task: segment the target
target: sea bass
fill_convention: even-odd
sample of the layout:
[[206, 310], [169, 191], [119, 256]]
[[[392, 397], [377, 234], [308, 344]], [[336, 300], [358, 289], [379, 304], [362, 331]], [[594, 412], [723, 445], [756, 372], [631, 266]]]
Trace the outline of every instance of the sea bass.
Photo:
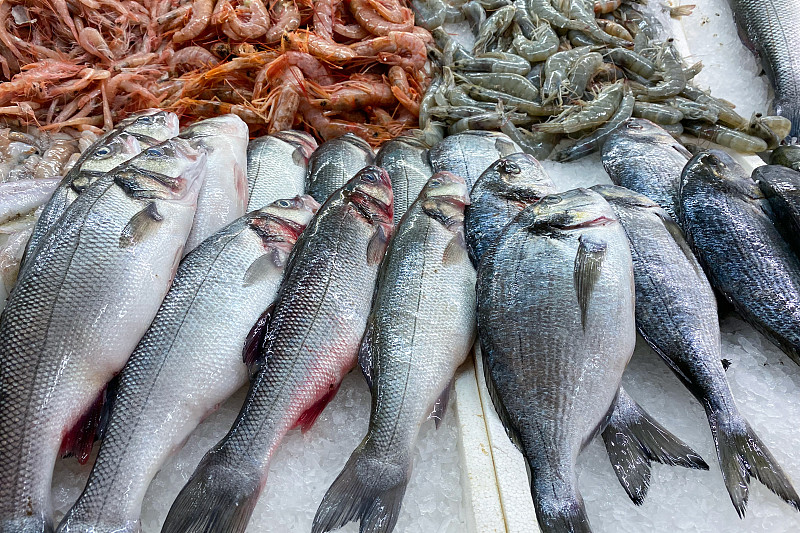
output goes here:
[[467, 186], [470, 190], [483, 172], [493, 163], [499, 159], [523, 150], [505, 134], [495, 132], [475, 130], [464, 132], [449, 136], [430, 149], [429, 157], [432, 168], [434, 172], [448, 171], [461, 176], [465, 179]]
[[464, 179], [444, 171], [431, 177], [399, 225], [382, 265], [373, 306], [359, 353], [359, 363], [370, 387], [374, 399], [368, 432], [324, 497], [314, 520], [311, 533], [320, 533], [337, 529], [352, 520], [361, 520], [360, 533], [388, 533], [394, 529], [411, 472], [415, 444], [422, 422], [434, 417], [437, 427], [445, 413], [455, 370], [465, 359], [475, 338], [475, 271], [467, 256], [464, 239], [464, 207], [469, 199]]
[[250, 140], [247, 151], [248, 211], [259, 209], [279, 199], [292, 197], [304, 194], [307, 169], [309, 158], [317, 146], [315, 140], [304, 132], [284, 131]]
[[470, 257], [476, 268], [485, 252], [495, 241], [505, 225], [527, 206], [556, 191], [554, 184], [542, 166], [533, 156], [523, 153], [510, 155], [493, 163], [477, 180], [470, 194], [471, 203], [467, 206], [465, 215], [466, 235]]
[[636, 340], [632, 262], [627, 238], [609, 205], [595, 191], [576, 189], [565, 193], [546, 196], [520, 213], [501, 234], [497, 242], [482, 259], [477, 280], [478, 325], [487, 382], [495, 407], [513, 440], [520, 446], [530, 468], [533, 499], [540, 527], [544, 533], [591, 532], [578, 486], [575, 467], [580, 450], [601, 431], [615, 471], [632, 500], [641, 504], [648, 488], [651, 460], [699, 468], [707, 467], [700, 457], [650, 418], [620, 387], [623, 372], [632, 354]]
[[414, 137], [408, 136], [400, 136], [384, 144], [378, 152], [375, 159], [375, 165], [384, 168], [388, 173], [391, 179], [395, 202], [394, 209], [394, 220], [396, 225], [412, 203], [416, 201], [417, 197], [433, 173], [428, 157], [429, 146]]
[[769, 202], [772, 209], [772, 219], [786, 241], [793, 246], [795, 253], [800, 255], [800, 173], [783, 166], [765, 165], [755, 169], [752, 176]]
[[770, 205], [758, 187], [741, 167], [724, 155], [715, 151], [703, 151], [696, 155], [687, 165], [683, 173], [681, 192], [681, 223], [688, 241], [706, 272], [710, 281], [748, 322], [779, 347], [796, 362], [800, 363], [800, 262], [769, 217]]
[[682, 170], [692, 156], [686, 149], [665, 130], [648, 120], [633, 118], [624, 123], [607, 138], [602, 151], [602, 162], [611, 179], [615, 183], [644, 195], [659, 204], [671, 217], [675, 218]]
[[281, 200], [242, 217], [202, 243], [182, 261], [172, 286], [151, 325], [122, 371], [113, 410], [98, 457], [83, 493], [60, 525], [58, 532], [131, 533], [141, 531], [139, 517], [143, 499], [150, 483], [172, 451], [178, 448], [206, 415], [247, 382], [247, 370], [242, 360], [241, 349], [250, 330], [263, 311], [264, 305], [273, 301], [289, 254], [295, 242], [319, 206], [311, 197], [305, 196]]
[[163, 527], [162, 533], [218, 532], [240, 533], [245, 530], [257, 499], [266, 482], [270, 458], [286, 432], [295, 426], [308, 429], [335, 394], [343, 377], [355, 364], [361, 338], [364, 332], [380, 263], [393, 230], [392, 195], [390, 178], [382, 168], [369, 166], [360, 171], [326, 201], [304, 231], [291, 254], [275, 303], [266, 312], [254, 329], [245, 348], [247, 363], [253, 365], [250, 390], [238, 418], [225, 438], [207, 453], [173, 504]]
[[246, 212], [248, 189], [246, 171], [249, 130], [247, 124], [236, 115], [228, 114], [199, 121], [184, 129], [179, 136], [188, 141], [192, 147], [206, 153], [206, 177], [198, 199], [197, 209], [193, 226], [183, 253], [190, 252], [208, 237]]
[[777, 114], [792, 121], [791, 137], [800, 137], [800, 3], [793, 0], [729, 0], [737, 23], [748, 45], [760, 55], [763, 67], [769, 78], [775, 91], [774, 107]]
[[305, 192], [322, 204], [335, 191], [339, 189], [364, 167], [373, 164], [375, 155], [369, 144], [361, 138], [351, 133], [325, 142], [311, 155], [308, 164], [305, 186]]
[[658, 205], [642, 195], [618, 186], [596, 186], [592, 188], [609, 201], [625, 231], [631, 245], [636, 293], [636, 321], [639, 332], [668, 365], [704, 407], [711, 427], [726, 487], [739, 516], [744, 515], [748, 497], [748, 487], [751, 477], [758, 479], [784, 500], [797, 507], [798, 496], [774, 457], [738, 411], [723, 368], [716, 298], [710, 284], [676, 224]]
[[53, 230], [47, 232], [19, 280], [0, 319], [0, 435], [0, 533], [52, 532], [50, 490], [53, 467], [61, 446], [85, 461], [91, 448], [97, 416], [91, 409], [99, 407], [105, 385], [123, 366], [156, 313], [175, 273], [184, 243], [190, 230], [205, 167], [205, 157], [177, 138], [151, 148], [95, 182], [76, 199]]

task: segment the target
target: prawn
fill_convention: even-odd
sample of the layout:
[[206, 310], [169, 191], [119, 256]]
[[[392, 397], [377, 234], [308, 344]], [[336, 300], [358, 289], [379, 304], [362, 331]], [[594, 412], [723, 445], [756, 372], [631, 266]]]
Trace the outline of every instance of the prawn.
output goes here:
[[278, 0], [277, 4], [273, 7], [273, 11], [276, 16], [272, 25], [267, 31], [264, 37], [265, 43], [272, 43], [280, 41], [283, 33], [296, 30], [300, 24], [300, 14], [298, 9], [293, 0]]
[[538, 99], [539, 93], [537, 87], [526, 78], [517, 74], [505, 73], [498, 73], [488, 74], [485, 73], [481, 74], [472, 74], [465, 76], [456, 76], [461, 80], [478, 85], [485, 88], [502, 92], [523, 99], [534, 101]]
[[284, 34], [283, 39], [283, 43], [291, 49], [309, 53], [314, 56], [326, 61], [333, 63], [341, 63], [349, 61], [357, 57], [359, 54], [346, 45], [333, 42], [320, 37], [310, 32], [298, 30], [290, 33]]
[[410, 71], [421, 69], [427, 61], [427, 49], [423, 40], [413, 33], [393, 31], [384, 36], [376, 37], [370, 40], [352, 44], [350, 48], [356, 55], [366, 57], [376, 57], [379, 62], [391, 65], [399, 65]]
[[190, 46], [179, 50], [173, 54], [168, 63], [170, 71], [176, 73], [202, 68], [216, 67], [220, 62], [213, 54], [204, 48], [197, 46]]
[[[234, 8], [231, 0], [218, 0], [217, 4], [214, 9], [213, 19], [220, 24], [220, 28], [227, 37], [236, 40], [256, 39], [266, 34], [271, 25], [270, 14], [261, 0], [248, 0], [248, 4], [242, 4]], [[246, 14], [250, 15], [246, 19], [242, 16]]]
[[608, 86], [601, 91], [594, 100], [581, 106], [576, 106], [567, 111], [557, 120], [532, 126], [533, 130], [546, 133], [573, 133], [599, 126], [607, 122], [618, 110], [622, 101], [624, 90], [621, 83], [617, 83]]
[[328, 40], [333, 41], [334, 16], [336, 5], [341, 0], [318, 0], [313, 2], [313, 13], [312, 18], [315, 33], [320, 37]]
[[332, 119], [326, 115], [321, 109], [314, 106], [303, 98], [300, 103], [300, 112], [305, 123], [321, 137], [326, 140], [341, 136], [347, 133], [352, 133], [366, 140], [374, 142], [379, 142], [383, 139], [380, 133], [375, 127], [366, 124], [350, 123], [339, 120]]
[[393, 104], [397, 101], [390, 86], [380, 78], [376, 80], [350, 80], [331, 86], [322, 87], [307, 83], [307, 86], [323, 97], [310, 100], [312, 104], [324, 110], [337, 111], [351, 111], [370, 106], [388, 106]]
[[701, 139], [708, 140], [743, 153], [758, 153], [766, 151], [768, 145], [766, 141], [760, 138], [718, 124], [712, 125], [694, 121], [686, 121], [682, 123], [687, 132]]
[[401, 6], [397, 0], [367, 0], [370, 6], [376, 10], [383, 18], [392, 23], [399, 24], [405, 22], [408, 16], [407, 9]]
[[605, 14], [613, 12], [621, 6], [623, 0], [594, 0], [593, 5], [594, 12], [597, 14]]
[[616, 113], [603, 125], [590, 135], [582, 139], [572, 146], [558, 153], [554, 156], [554, 160], [563, 162], [576, 160], [598, 150], [604, 144], [607, 137], [623, 123], [631, 117], [635, 108], [635, 99], [632, 94], [626, 93]]
[[473, 49], [473, 54], [479, 54], [487, 51], [488, 47], [496, 38], [507, 30], [513, 21], [516, 10], [515, 6], [510, 5], [501, 8], [496, 11], [481, 24]]
[[199, 36], [207, 27], [212, 17], [214, 9], [214, 0], [193, 0], [191, 8], [191, 17], [185, 26], [173, 34], [172, 39], [174, 43], [180, 43], [191, 40]]
[[391, 32], [411, 32], [414, 26], [414, 17], [413, 12], [407, 8], [402, 8], [403, 18], [401, 22], [392, 22], [383, 17], [378, 10], [373, 7], [370, 0], [350, 0], [350, 11], [358, 23], [374, 35], [383, 36], [387, 35]]
[[400, 66], [394, 66], [389, 69], [388, 76], [389, 82], [391, 86], [391, 92], [400, 104], [416, 117], [420, 116], [420, 106], [419, 95], [410, 86], [406, 72]]
[[662, 104], [642, 102], [636, 102], [633, 111], [633, 116], [649, 120], [660, 125], [673, 125], [681, 122], [684, 118], [684, 114], [678, 109], [672, 106]]

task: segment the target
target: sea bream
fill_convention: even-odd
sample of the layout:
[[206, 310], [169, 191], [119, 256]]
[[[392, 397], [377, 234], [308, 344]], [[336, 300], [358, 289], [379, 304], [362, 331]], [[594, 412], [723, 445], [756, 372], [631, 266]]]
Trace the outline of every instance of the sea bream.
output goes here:
[[388, 533], [394, 529], [411, 473], [416, 441], [422, 422], [434, 417], [437, 427], [445, 413], [455, 370], [466, 359], [475, 337], [475, 271], [467, 256], [464, 238], [464, 208], [469, 199], [464, 179], [446, 171], [432, 176], [400, 222], [381, 268], [373, 305], [359, 353], [359, 363], [372, 392], [373, 399], [369, 430], [325, 495], [315, 516], [311, 533], [320, 533], [337, 529], [352, 520], [360, 520], [360, 533]]
[[790, 482], [773, 456], [738, 410], [725, 375], [716, 300], [713, 290], [677, 225], [656, 203], [644, 196], [621, 187], [600, 185], [592, 188], [609, 202], [628, 236], [632, 253], [636, 294], [636, 321], [638, 330], [704, 407], [713, 434], [724, 482], [733, 503], [740, 516], [744, 515], [748, 497], [748, 487], [751, 477], [761, 480], [767, 487], [793, 506], [798, 507], [798, 497]]
[[412, 203], [416, 201], [417, 197], [433, 173], [428, 157], [429, 146], [419, 139], [410, 135], [404, 135], [391, 140], [382, 145], [375, 158], [375, 165], [384, 168], [391, 178], [395, 201], [394, 210], [394, 218], [396, 225]]
[[253, 377], [245, 404], [229, 433], [207, 453], [173, 504], [162, 529], [163, 533], [217, 532], [240, 533], [245, 530], [258, 497], [266, 482], [270, 459], [286, 432], [297, 426], [307, 430], [335, 394], [343, 377], [355, 364], [361, 339], [365, 329], [380, 264], [393, 231], [392, 194], [390, 178], [382, 168], [369, 166], [360, 171], [326, 201], [304, 231], [292, 252], [275, 302], [258, 322], [245, 348], [247, 362], [251, 365]]
[[796, 254], [800, 255], [800, 172], [782, 166], [772, 165], [765, 165], [755, 169], [752, 176], [767, 199], [772, 209], [772, 219], [786, 241], [792, 245]]
[[259, 209], [279, 199], [292, 197], [304, 194], [308, 160], [317, 146], [316, 141], [309, 135], [303, 132], [289, 130], [256, 138], [249, 142], [247, 151], [248, 211]]
[[305, 185], [305, 192], [323, 204], [333, 192], [339, 189], [364, 167], [373, 164], [375, 155], [369, 144], [361, 138], [351, 133], [349, 133], [325, 142], [311, 155], [308, 164]]
[[240, 218], [205, 241], [183, 259], [174, 282], [155, 318], [120, 375], [114, 406], [100, 451], [84, 491], [62, 522], [58, 532], [131, 533], [141, 531], [139, 519], [143, 499], [152, 479], [172, 452], [178, 449], [205, 416], [246, 383], [247, 375], [241, 350], [247, 336], [268, 303], [274, 300], [290, 250], [319, 206], [310, 196], [280, 200]]
[[192, 147], [206, 154], [206, 177], [199, 196], [195, 220], [184, 249], [184, 254], [190, 252], [208, 237], [244, 214], [247, 206], [248, 188], [246, 172], [249, 131], [247, 124], [236, 115], [228, 114], [197, 121], [180, 132], [180, 138], [187, 140]]
[[697, 154], [687, 165], [683, 173], [681, 192], [681, 221], [687, 240], [697, 256], [713, 286], [731, 303], [740, 315], [781, 349], [796, 362], [800, 364], [800, 261], [782, 237], [770, 217], [771, 207], [758, 186], [743, 169], [724, 153], [713, 151], [704, 151]]
[[623, 372], [632, 354], [636, 339], [632, 261], [627, 238], [608, 203], [598, 194], [585, 188], [546, 196], [513, 219], [481, 261], [477, 280], [478, 326], [487, 384], [496, 409], [511, 438], [520, 446], [529, 468], [533, 500], [540, 527], [544, 533], [591, 532], [577, 482], [576, 463], [581, 449], [596, 435], [602, 431], [610, 459], [625, 490], [636, 503], [642, 503], [649, 484], [651, 460], [696, 468], [707, 468], [702, 459], [648, 416], [620, 387]]
[[122, 368], [155, 315], [169, 287], [190, 230], [205, 169], [205, 157], [179, 138], [151, 147], [89, 186], [67, 210], [57, 226], [46, 233], [25, 268], [0, 319], [0, 436], [0, 533], [52, 532], [50, 491], [53, 467], [61, 449], [74, 453], [84, 462], [89, 456], [105, 385]]
[[465, 179], [468, 189], [472, 188], [479, 177], [490, 165], [499, 159], [523, 150], [505, 134], [496, 132], [475, 130], [464, 132], [449, 136], [432, 147], [429, 152], [429, 159], [434, 172], [448, 171], [461, 176]]

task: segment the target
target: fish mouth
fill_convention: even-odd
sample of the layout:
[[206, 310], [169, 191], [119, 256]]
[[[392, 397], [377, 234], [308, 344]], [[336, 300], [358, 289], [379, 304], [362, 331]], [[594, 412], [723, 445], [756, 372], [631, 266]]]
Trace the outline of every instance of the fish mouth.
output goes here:
[[560, 225], [559, 228], [566, 230], [582, 229], [596, 227], [601, 227], [616, 223], [614, 219], [601, 215], [601, 216], [588, 220], [579, 222], [575, 224]]
[[250, 219], [249, 224], [257, 233], [261, 238], [264, 243], [279, 241], [288, 242], [296, 242], [306, 227], [306, 225], [293, 220], [270, 213], [266, 213]]

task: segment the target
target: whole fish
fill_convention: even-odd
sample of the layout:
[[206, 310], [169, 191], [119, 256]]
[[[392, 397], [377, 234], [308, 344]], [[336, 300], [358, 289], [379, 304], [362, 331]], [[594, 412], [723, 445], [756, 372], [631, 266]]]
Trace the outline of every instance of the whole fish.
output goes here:
[[246, 211], [248, 200], [248, 188], [246, 171], [249, 130], [247, 124], [240, 118], [232, 113], [199, 121], [184, 129], [179, 136], [188, 141], [192, 147], [206, 153], [206, 177], [198, 199], [197, 209], [193, 226], [184, 250], [185, 254], [191, 251], [208, 237], [243, 215]]
[[7, 182], [0, 182], [0, 225], [9, 221], [32, 212], [49, 200], [61, 180], [57, 178], [43, 178], [39, 179], [22, 180]]
[[471, 203], [467, 206], [465, 214], [466, 236], [470, 257], [476, 268], [487, 249], [491, 247], [506, 224], [528, 205], [536, 202], [544, 196], [556, 192], [554, 184], [542, 166], [533, 156], [523, 153], [517, 153], [498, 160], [487, 169], [476, 182], [470, 194]]
[[205, 167], [205, 155], [195, 151], [182, 139], [173, 139], [149, 149], [100, 179], [78, 197], [55, 227], [45, 235], [7, 303], [0, 322], [0, 435], [0, 532], [52, 532], [50, 490], [53, 467], [60, 448], [75, 453], [83, 462], [88, 458], [105, 384], [121, 369], [155, 315], [173, 277], [192, 221]]
[[775, 92], [774, 108], [777, 114], [792, 121], [791, 137], [800, 137], [800, 4], [792, 0], [730, 0], [735, 19], [749, 47], [758, 53]]
[[671, 217], [675, 218], [682, 170], [691, 157], [691, 153], [687, 150], [665, 130], [646, 119], [632, 118], [625, 122], [607, 138], [602, 151], [602, 159], [603, 165], [614, 184], [623, 186], [646, 196], [661, 206]]
[[636, 298], [636, 321], [638, 330], [704, 407], [714, 439], [726, 488], [739, 515], [744, 516], [748, 495], [748, 487], [751, 477], [761, 480], [767, 487], [793, 506], [798, 507], [798, 496], [777, 462], [764, 444], [738, 411], [723, 368], [716, 298], [712, 288], [676, 223], [655, 203], [644, 196], [621, 187], [600, 185], [592, 188], [609, 202], [628, 236], [632, 252]]
[[771, 165], [779, 165], [787, 167], [800, 172], [800, 145], [783, 145], [785, 146], [780, 146], [771, 153], [769, 161]]
[[540, 527], [544, 533], [591, 532], [577, 482], [575, 467], [580, 450], [601, 431], [615, 471], [634, 502], [641, 503], [648, 488], [651, 460], [698, 468], [708, 467], [696, 454], [649, 417], [620, 387], [622, 375], [635, 346], [633, 264], [627, 238], [609, 205], [595, 191], [577, 189], [545, 198], [528, 207], [506, 226], [495, 245], [482, 258], [477, 280], [478, 324], [487, 382], [494, 405], [512, 439], [519, 445], [529, 466], [532, 495]]
[[254, 374], [247, 398], [238, 418], [225, 438], [207, 453], [173, 504], [162, 529], [163, 533], [216, 532], [239, 533], [244, 531], [266, 480], [270, 458], [286, 432], [296, 426], [307, 430], [335, 394], [343, 377], [355, 363], [361, 338], [365, 329], [380, 262], [393, 231], [392, 194], [390, 178], [382, 168], [369, 166], [360, 171], [326, 201], [304, 231], [292, 252], [276, 300], [255, 327], [245, 348], [246, 359]]
[[[247, 151], [248, 211], [259, 209], [281, 198], [288, 198], [304, 194], [306, 173], [309, 159], [316, 147], [316, 143], [312, 138], [304, 140], [305, 133], [286, 131], [260, 137], [250, 141]], [[289, 136], [289, 132], [298, 136]]]
[[743, 317], [794, 360], [800, 364], [800, 262], [783, 238], [768, 215], [770, 205], [756, 184], [739, 165], [715, 151], [705, 151], [697, 154], [687, 165], [683, 173], [681, 192], [681, 221], [687, 240], [695, 252], [711, 283], [734, 307]]
[[340, 137], [325, 142], [311, 155], [308, 164], [305, 186], [306, 193], [321, 203], [325, 202], [331, 194], [339, 189], [364, 167], [373, 164], [375, 155], [369, 144], [359, 137], [350, 132]]
[[85, 489], [58, 529], [62, 533], [92, 531], [96, 533], [139, 532], [142, 501], [150, 483], [172, 451], [178, 448], [205, 416], [241, 387], [247, 380], [247, 370], [242, 361], [241, 349], [252, 326], [262, 313], [265, 304], [273, 301], [291, 248], [319, 206], [311, 197], [280, 200], [240, 218], [205, 241], [183, 259], [174, 282], [155, 318], [120, 375], [114, 406], [100, 451]]
[[92, 184], [106, 173], [140, 153], [144, 149], [164, 141], [179, 134], [179, 119], [174, 113], [162, 111], [144, 113], [124, 120], [113, 130], [100, 138], [83, 152], [78, 160], [63, 179], [42, 212], [37, 222], [23, 258], [23, 265], [34, 252], [43, 236], [53, 227], [76, 198]]
[[471, 130], [447, 137], [430, 149], [429, 159], [434, 172], [448, 171], [461, 176], [465, 179], [467, 186], [470, 190], [483, 172], [493, 163], [503, 157], [523, 151], [517, 144], [504, 134], [496, 132], [476, 130]]
[[326, 494], [315, 516], [311, 533], [320, 533], [337, 529], [352, 520], [361, 520], [360, 533], [388, 533], [394, 529], [411, 472], [415, 444], [422, 422], [434, 417], [437, 427], [445, 413], [455, 369], [465, 360], [475, 336], [475, 271], [467, 256], [464, 239], [464, 208], [469, 199], [464, 178], [445, 172], [432, 176], [408, 211], [397, 229], [381, 268], [375, 298], [359, 353], [359, 362], [374, 397], [368, 432]]
[[752, 176], [769, 202], [772, 209], [772, 215], [773, 221], [785, 240], [793, 247], [796, 254], [800, 254], [800, 172], [781, 166], [767, 165], [756, 168]]
[[423, 142], [411, 136], [400, 136], [384, 144], [378, 152], [375, 159], [375, 165], [384, 168], [390, 176], [395, 199], [394, 212], [394, 222], [398, 223], [409, 207], [413, 203], [433, 173], [428, 157], [429, 146]]

